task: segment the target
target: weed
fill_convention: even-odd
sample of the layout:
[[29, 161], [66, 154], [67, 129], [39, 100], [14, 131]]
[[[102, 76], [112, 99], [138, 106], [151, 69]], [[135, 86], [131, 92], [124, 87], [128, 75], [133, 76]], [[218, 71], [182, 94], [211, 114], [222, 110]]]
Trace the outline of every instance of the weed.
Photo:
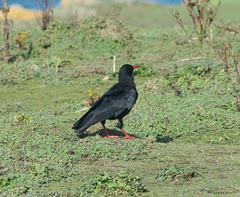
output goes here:
[[28, 124], [32, 122], [33, 120], [28, 114], [22, 113], [23, 114], [19, 114], [13, 117], [13, 122], [21, 124]]
[[138, 70], [134, 71], [134, 75], [147, 76], [151, 76], [155, 74], [155, 73], [151, 67], [149, 68], [144, 67], [140, 67]]
[[142, 192], [146, 192], [145, 186], [143, 183], [141, 178], [130, 175], [125, 172], [126, 171], [122, 171], [120, 172], [114, 176], [110, 175], [109, 174], [105, 172], [101, 173], [91, 180], [89, 182], [86, 186], [85, 184], [85, 190], [89, 193], [102, 193], [106, 194], [127, 195], [131, 195], [129, 196], [136, 195]]
[[190, 180], [190, 179], [201, 175], [197, 172], [192, 170], [192, 167], [186, 167], [177, 165], [173, 165], [168, 168], [166, 168], [159, 173], [156, 177], [157, 180], [160, 181], [175, 181]]
[[24, 33], [19, 33], [19, 35], [14, 38], [14, 40], [18, 46], [20, 48], [24, 47], [26, 45], [27, 35], [30, 33], [26, 32], [22, 32]]
[[17, 178], [17, 177], [12, 174], [7, 175], [9, 176], [1, 176], [0, 181], [0, 188], [6, 187], [9, 186], [14, 179]]
[[88, 92], [89, 97], [88, 102], [91, 107], [98, 99], [99, 99], [101, 94], [100, 93], [96, 91], [92, 92], [90, 89]]
[[7, 114], [8, 112], [8, 114], [12, 112], [18, 112], [23, 110], [24, 108], [21, 103], [8, 103], [6, 104], [0, 108], [0, 112], [3, 114]]

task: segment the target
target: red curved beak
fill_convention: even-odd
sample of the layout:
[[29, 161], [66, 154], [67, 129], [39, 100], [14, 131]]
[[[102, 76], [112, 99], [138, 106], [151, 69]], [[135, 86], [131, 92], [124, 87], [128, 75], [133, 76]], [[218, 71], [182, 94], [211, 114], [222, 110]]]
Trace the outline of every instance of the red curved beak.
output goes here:
[[133, 65], [133, 68], [136, 68], [142, 66], [140, 65]]

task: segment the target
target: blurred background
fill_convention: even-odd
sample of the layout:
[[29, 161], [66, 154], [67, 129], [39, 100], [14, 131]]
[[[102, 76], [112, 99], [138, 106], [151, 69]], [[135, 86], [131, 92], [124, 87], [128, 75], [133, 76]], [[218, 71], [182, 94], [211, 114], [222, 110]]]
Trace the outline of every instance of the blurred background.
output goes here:
[[[31, 9], [36, 9], [36, 4], [34, 0], [8, 0], [8, 4], [11, 5], [20, 5], [24, 7], [24, 8]], [[149, 2], [156, 2], [162, 4], [170, 5], [171, 4], [178, 4], [182, 3], [182, 0], [149, 0]], [[77, 0], [55, 0], [53, 4], [54, 4], [54, 7], [61, 5], [73, 3], [74, 1], [77, 2]], [[1, 7], [3, 4], [1, 1], [0, 3]], [[131, 0], [126, 0], [129, 1], [133, 1]], [[140, 1], [144, 1], [142, 0], [137, 0]], [[97, 0], [95, 1], [99, 1], [101, 0]], [[86, 0], [84, 1], [87, 2]], [[105, 0], [108, 1], [110, 0]], [[80, 2], [79, 0], [78, 2]]]
[[[119, 15], [119, 19], [127, 26], [143, 28], [149, 28], [172, 27], [176, 25], [176, 21], [169, 9], [178, 10], [180, 12], [185, 24], [191, 23], [190, 19], [181, 0], [115, 0], [69, 0], [53, 0], [54, 15], [54, 19], [74, 20], [78, 20], [94, 14], [99, 15], [113, 14], [114, 13]], [[22, 25], [28, 24], [36, 25], [34, 10], [36, 10], [36, 0], [7, 0], [8, 4], [11, 8], [8, 17], [11, 20], [17, 25]], [[219, 8], [218, 13], [215, 20], [218, 21], [223, 20], [227, 21], [240, 20], [240, 16], [239, 12], [240, 2], [239, 0], [221, 0], [222, 4]], [[217, 4], [218, 0], [212, 0], [212, 2]], [[0, 6], [2, 6], [2, 1], [0, 1]]]

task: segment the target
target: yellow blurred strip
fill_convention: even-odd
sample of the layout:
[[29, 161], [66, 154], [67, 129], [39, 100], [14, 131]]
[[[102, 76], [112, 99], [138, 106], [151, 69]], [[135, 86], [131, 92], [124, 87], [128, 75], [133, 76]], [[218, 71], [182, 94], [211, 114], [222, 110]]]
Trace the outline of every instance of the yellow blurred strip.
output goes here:
[[68, 7], [70, 5], [70, 1], [68, 0], [62, 0], [60, 6], [63, 7]]
[[[23, 20], [28, 21], [26, 20], [31, 20], [35, 19], [35, 15], [33, 10], [26, 9], [23, 7], [19, 5], [20, 6], [14, 7], [10, 7], [10, 12], [8, 14], [8, 19], [11, 20]], [[70, 0], [62, 0], [60, 4], [61, 7], [66, 7], [70, 5]], [[1, 11], [0, 18], [3, 19], [3, 15]]]

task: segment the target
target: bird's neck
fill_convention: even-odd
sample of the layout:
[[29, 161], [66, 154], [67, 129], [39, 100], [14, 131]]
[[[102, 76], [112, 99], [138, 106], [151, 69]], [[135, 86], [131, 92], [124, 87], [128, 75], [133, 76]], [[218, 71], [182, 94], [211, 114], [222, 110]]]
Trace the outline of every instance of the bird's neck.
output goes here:
[[122, 84], [126, 86], [135, 88], [134, 78], [133, 77], [128, 75], [126, 77], [126, 75], [121, 77], [121, 74], [119, 77], [119, 84]]

